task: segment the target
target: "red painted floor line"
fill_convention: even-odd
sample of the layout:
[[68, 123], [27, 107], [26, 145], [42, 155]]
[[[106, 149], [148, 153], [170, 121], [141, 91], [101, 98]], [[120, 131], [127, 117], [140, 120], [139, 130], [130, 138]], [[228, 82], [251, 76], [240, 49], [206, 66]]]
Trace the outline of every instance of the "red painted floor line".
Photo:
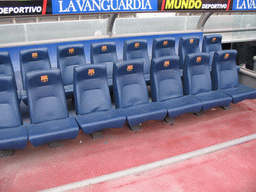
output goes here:
[[157, 161], [227, 141], [255, 133], [256, 133], [256, 100], [247, 100], [232, 106], [231, 110], [224, 110], [220, 108], [206, 111], [204, 116], [197, 117], [192, 114], [186, 114], [178, 117], [172, 125], [159, 121], [151, 121], [147, 122], [142, 125], [142, 130], [138, 132], [132, 132], [126, 127], [119, 129], [111, 129], [103, 130], [104, 138], [92, 140], [89, 135], [85, 135], [80, 132], [77, 139], [69, 141], [65, 141], [65, 145], [59, 148], [49, 149], [46, 145], [35, 148], [30, 144], [23, 150], [17, 150], [12, 157], [0, 159], [0, 191], [36, 191], [63, 185], [107, 174], [123, 170]]

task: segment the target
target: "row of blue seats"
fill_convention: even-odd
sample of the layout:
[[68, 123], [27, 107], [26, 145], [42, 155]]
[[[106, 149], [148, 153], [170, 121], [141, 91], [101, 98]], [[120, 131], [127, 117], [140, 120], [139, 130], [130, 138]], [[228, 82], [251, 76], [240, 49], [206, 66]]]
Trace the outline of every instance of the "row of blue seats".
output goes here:
[[237, 53], [234, 49], [215, 52], [212, 73], [209, 66], [210, 57], [208, 53], [195, 53], [186, 55], [183, 79], [183, 86], [179, 70], [180, 57], [176, 56], [161, 57], [152, 59], [150, 75], [152, 99], [153, 103], [149, 100], [147, 87], [143, 71], [143, 60], [135, 60], [121, 61], [114, 64], [113, 71], [113, 90], [115, 102], [115, 109], [112, 108], [110, 94], [108, 85], [106, 65], [100, 64], [79, 66], [74, 68], [74, 93], [76, 116], [69, 117], [65, 98], [64, 87], [59, 69], [54, 69], [37, 71], [33, 71], [26, 74], [26, 80], [29, 110], [30, 114], [31, 124], [26, 127], [22, 125], [19, 106], [17, 99], [17, 93], [11, 76], [0, 76], [0, 150], [9, 149], [19, 149], [25, 147], [29, 138], [33, 146], [37, 146], [57, 140], [74, 139], [78, 135], [79, 127], [86, 134], [93, 133], [108, 128], [112, 128], [123, 127], [126, 121], [130, 128], [137, 127], [141, 123], [150, 120], [161, 120], [170, 118], [174, 118], [182, 114], [191, 112], [196, 113], [218, 106], [225, 107], [229, 106], [231, 102], [236, 103], [245, 99], [252, 99], [256, 98], [256, 90], [238, 83], [238, 73], [236, 69], [236, 57]]
[[[73, 67], [85, 65], [86, 63], [83, 44], [76, 44], [72, 45], [59, 46], [57, 50], [57, 66], [60, 70], [65, 88], [66, 99], [73, 98]], [[26, 83], [26, 73], [31, 71], [40, 70], [46, 70], [51, 69], [51, 65], [47, 48], [42, 48], [38, 49], [20, 50], [20, 66], [23, 85], [23, 90], [21, 94], [22, 100], [27, 104]], [[97, 43], [91, 44], [91, 49], [90, 51], [92, 64], [99, 64], [103, 63], [107, 65], [108, 83], [111, 87], [113, 85], [112, 79], [113, 63], [118, 62], [116, 50], [116, 46], [114, 42], [109, 42], [105, 43]], [[144, 75], [147, 82], [150, 83], [150, 60], [148, 55], [147, 42], [146, 40], [129, 40], [124, 42], [123, 56], [123, 60], [142, 59], [144, 63]], [[167, 56], [176, 55], [175, 48], [175, 38], [158, 38], [153, 40], [152, 58]], [[183, 62], [186, 54], [193, 53], [199, 53], [201, 49], [199, 47], [199, 37], [181, 37], [179, 44], [180, 68], [183, 69]], [[218, 51], [222, 50], [221, 45], [221, 35], [216, 35], [212, 36], [205, 36], [203, 42], [203, 51], [213, 55], [214, 51]], [[11, 62], [10, 56], [8, 52], [2, 52], [0, 55], [0, 74], [10, 75], [14, 75], [13, 68]]]

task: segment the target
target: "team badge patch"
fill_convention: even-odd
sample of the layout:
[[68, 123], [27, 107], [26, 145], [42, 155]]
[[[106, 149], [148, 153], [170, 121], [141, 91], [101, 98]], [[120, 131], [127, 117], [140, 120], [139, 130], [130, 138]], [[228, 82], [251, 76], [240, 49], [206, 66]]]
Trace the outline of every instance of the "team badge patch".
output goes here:
[[164, 67], [168, 67], [170, 63], [170, 61], [165, 61], [164, 63]]
[[38, 57], [38, 53], [36, 52], [34, 53], [32, 53], [32, 58], [37, 58]]
[[168, 43], [168, 41], [163, 41], [163, 45], [166, 46]]
[[225, 59], [229, 58], [229, 54], [227, 54], [229, 53], [225, 54], [224, 59]]
[[95, 73], [95, 69], [89, 69], [88, 71], [88, 75], [91, 76], [93, 76]]
[[190, 44], [193, 44], [194, 43], [194, 39], [190, 39]]
[[127, 71], [132, 71], [133, 69], [133, 65], [128, 65], [127, 67]]
[[70, 48], [69, 50], [69, 54], [73, 54], [74, 52], [74, 48]]
[[139, 43], [135, 43], [134, 46], [136, 48], [140, 47], [139, 46]]
[[48, 82], [48, 75], [43, 75], [45, 76], [41, 76], [41, 82], [45, 83]]
[[107, 50], [107, 46], [102, 46], [102, 51], [106, 51]]
[[212, 37], [212, 42], [215, 42], [216, 41], [216, 37], [214, 37], [213, 39]]
[[196, 61], [197, 63], [201, 62], [202, 57], [201, 59], [201, 57], [197, 57]]

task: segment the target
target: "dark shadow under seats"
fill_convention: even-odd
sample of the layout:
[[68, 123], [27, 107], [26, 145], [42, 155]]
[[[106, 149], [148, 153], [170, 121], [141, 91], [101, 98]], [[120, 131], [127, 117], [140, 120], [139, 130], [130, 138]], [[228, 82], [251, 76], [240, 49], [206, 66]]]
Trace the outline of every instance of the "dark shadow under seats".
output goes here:
[[74, 97], [73, 84], [73, 75], [74, 67], [77, 66], [81, 66], [86, 65], [86, 61], [84, 51], [84, 45], [82, 44], [74, 44], [70, 45], [58, 46], [57, 51], [57, 66], [60, 70], [63, 81], [65, 92], [66, 98], [69, 99]]
[[94, 133], [103, 129], [110, 128], [119, 128], [124, 126], [126, 120], [125, 116], [121, 114], [119, 110], [112, 108], [110, 94], [108, 85], [107, 74], [107, 70], [106, 65], [102, 64], [97, 64], [93, 65], [90, 65], [79, 67], [74, 68], [74, 83], [76, 114], [76, 119], [80, 127], [85, 134], [89, 134]]
[[21, 118], [19, 105], [17, 93], [16, 89], [16, 85], [14, 84], [13, 77], [11, 76], [0, 76], [0, 151], [10, 149], [21, 149], [26, 147], [28, 138], [27, 127], [23, 126], [22, 120]]
[[107, 71], [108, 85], [111, 86], [113, 85], [113, 64], [118, 61], [116, 50], [116, 44], [113, 42], [106, 42], [102, 43], [95, 43], [91, 44], [90, 49], [91, 64], [105, 64], [107, 67]]
[[31, 123], [28, 127], [28, 131], [29, 139], [33, 146], [37, 146], [54, 141], [68, 139], [75, 139], [78, 134], [79, 128], [77, 123], [74, 117], [69, 117], [68, 112], [64, 90], [61, 75], [59, 70], [55, 70], [50, 70], [33, 71], [26, 74], [26, 78], [28, 101]]
[[150, 61], [148, 53], [147, 42], [148, 41], [141, 39], [137, 39], [139, 40], [128, 40], [124, 42], [123, 47], [123, 61], [128, 60], [141, 59], [143, 62], [143, 68], [145, 80], [148, 84], [150, 80]]
[[232, 97], [232, 102], [235, 103], [239, 102], [246, 99], [255, 99], [256, 97], [256, 89], [251, 88], [246, 86], [239, 83], [236, 62], [237, 51], [235, 50], [222, 50], [224, 51], [219, 51], [215, 52], [214, 56], [213, 67], [212, 73], [213, 89], [218, 90]]
[[149, 100], [147, 88], [143, 73], [143, 60], [130, 60], [128, 61], [119, 62], [114, 64], [113, 78], [113, 88], [116, 108], [120, 108], [120, 109], [127, 118], [128, 125], [131, 129], [135, 126], [137, 126], [141, 123], [150, 120], [162, 120], [165, 118], [167, 111], [164, 107], [159, 104], [155, 102], [149, 102]]
[[219, 91], [212, 90], [212, 85], [210, 69], [209, 64], [209, 54], [207, 53], [193, 53], [195, 54], [190, 54], [186, 55], [184, 73], [183, 77], [184, 87], [184, 91], [185, 95], [192, 95], [203, 103], [203, 107], [202, 110], [207, 110], [214, 107], [218, 106], [223, 107], [228, 107], [233, 99], [231, 97]]
[[20, 57], [20, 67], [22, 80], [23, 90], [21, 95], [23, 103], [24, 102], [27, 106], [27, 102], [26, 81], [26, 73], [33, 71], [42, 70], [46, 70], [51, 69], [50, 59], [49, 58], [48, 49], [46, 48], [39, 48], [35, 49], [21, 50], [19, 55]]
[[183, 96], [183, 88], [181, 79], [180, 75], [179, 64], [180, 61], [178, 56], [167, 56], [169, 57], [164, 57], [152, 59], [151, 68], [151, 84], [152, 101], [159, 103], [167, 109], [169, 118], [174, 118], [185, 113], [191, 113], [189, 112], [197, 113], [201, 111], [202, 107], [202, 102], [198, 100], [191, 95]]
[[165, 37], [167, 38], [157, 38], [153, 40], [152, 51], [152, 59], [155, 58], [167, 56], [170, 56], [177, 55], [175, 51], [175, 38], [169, 38]]

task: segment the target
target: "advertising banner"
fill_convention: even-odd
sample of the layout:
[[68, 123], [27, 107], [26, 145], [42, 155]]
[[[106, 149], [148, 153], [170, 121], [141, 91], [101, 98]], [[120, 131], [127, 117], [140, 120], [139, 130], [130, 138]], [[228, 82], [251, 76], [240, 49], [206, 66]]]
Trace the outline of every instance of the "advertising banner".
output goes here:
[[233, 0], [233, 10], [242, 11], [252, 11], [256, 10], [256, 0]]

